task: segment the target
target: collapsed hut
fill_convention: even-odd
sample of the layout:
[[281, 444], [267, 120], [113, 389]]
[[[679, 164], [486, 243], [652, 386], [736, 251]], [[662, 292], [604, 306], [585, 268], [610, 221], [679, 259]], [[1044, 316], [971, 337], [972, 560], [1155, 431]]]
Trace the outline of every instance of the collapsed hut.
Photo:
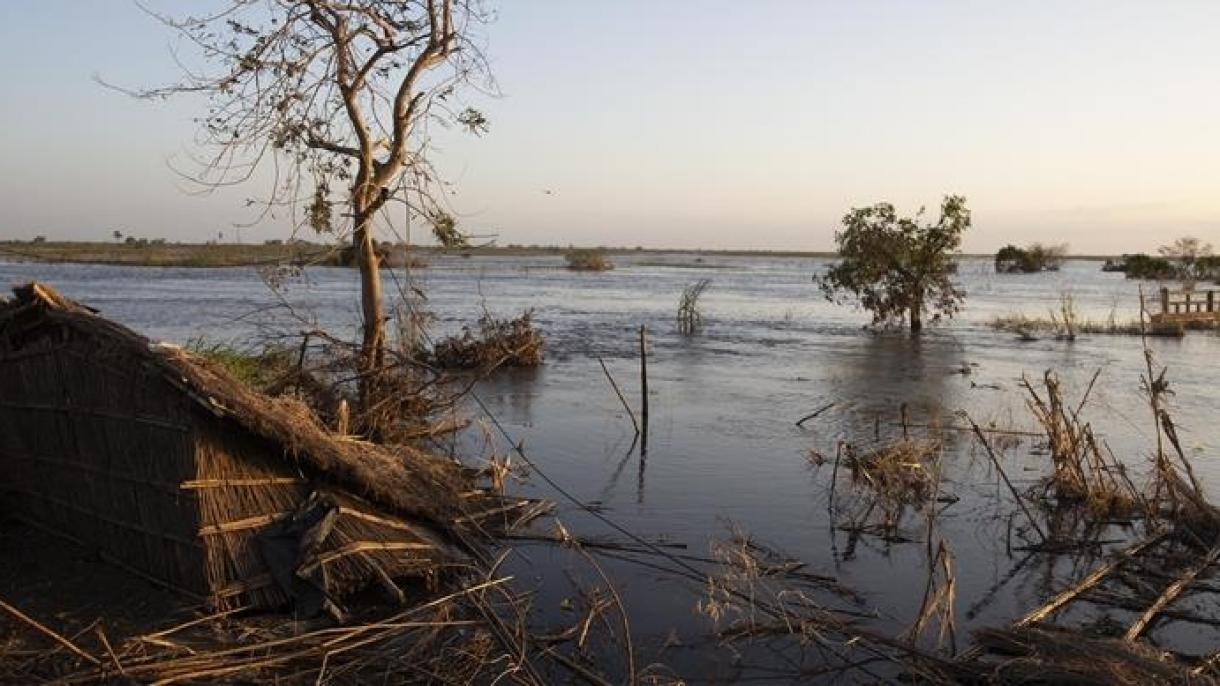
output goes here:
[[15, 298], [0, 301], [0, 514], [89, 547], [106, 560], [164, 587], [218, 608], [295, 606], [299, 612], [337, 611], [336, 598], [371, 585], [402, 596], [393, 580], [431, 577], [447, 567], [466, 563], [468, 547], [458, 544], [453, 522], [463, 516], [466, 481], [456, 462], [405, 447], [391, 449], [328, 433], [304, 404], [291, 398], [269, 398], [253, 391], [220, 370], [178, 348], [151, 341], [38, 283], [14, 288]]

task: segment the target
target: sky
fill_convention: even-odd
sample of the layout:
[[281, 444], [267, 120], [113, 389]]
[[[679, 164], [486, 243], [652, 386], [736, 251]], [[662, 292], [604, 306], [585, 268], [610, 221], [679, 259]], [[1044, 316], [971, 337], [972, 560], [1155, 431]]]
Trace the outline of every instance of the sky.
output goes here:
[[[875, 0], [857, 2], [673, 0], [500, 0], [484, 41], [501, 94], [470, 97], [492, 122], [485, 136], [442, 130], [435, 141], [437, 165], [455, 187], [450, 201], [465, 229], [495, 236], [499, 243], [809, 250], [831, 249], [839, 221], [850, 208], [888, 200], [906, 212], [936, 207], [945, 193], [965, 194], [975, 220], [963, 248], [987, 253], [1008, 242], [1068, 243], [1075, 254], [1149, 252], [1183, 234], [1220, 244], [1220, 2], [1029, 1], [1021, 3]], [[254, 186], [200, 196], [171, 169], [191, 157], [200, 100], [138, 101], [96, 84], [94, 76], [134, 86], [167, 83], [180, 75], [171, 55], [175, 37], [128, 0], [1, 0], [0, 10], [0, 238], [106, 240], [115, 228], [131, 235], [195, 242], [224, 235], [250, 242], [287, 237], [291, 225], [284, 217], [236, 229], [253, 218], [244, 200], [261, 192]]]

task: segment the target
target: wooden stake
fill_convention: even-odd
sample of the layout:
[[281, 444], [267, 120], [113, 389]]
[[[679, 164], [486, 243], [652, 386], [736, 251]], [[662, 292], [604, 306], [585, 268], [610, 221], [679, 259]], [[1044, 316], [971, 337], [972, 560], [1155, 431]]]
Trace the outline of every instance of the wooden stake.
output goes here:
[[646, 326], [641, 325], [640, 330], [640, 344], [641, 366], [640, 370], [641, 380], [641, 410], [643, 430], [643, 435], [647, 435], [649, 416], [647, 367]]

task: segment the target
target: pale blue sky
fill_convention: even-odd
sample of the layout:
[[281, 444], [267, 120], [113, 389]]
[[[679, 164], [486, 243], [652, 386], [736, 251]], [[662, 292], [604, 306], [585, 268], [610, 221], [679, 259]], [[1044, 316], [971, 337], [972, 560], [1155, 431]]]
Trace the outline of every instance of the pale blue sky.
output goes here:
[[[1009, 240], [1069, 242], [1075, 252], [1150, 251], [1177, 235], [1194, 234], [1220, 245], [1220, 2], [788, 2], [500, 0], [498, 21], [488, 28], [488, 51], [504, 97], [478, 101], [492, 121], [491, 132], [480, 139], [448, 132], [439, 139], [441, 167], [458, 186], [453, 201], [466, 227], [510, 243], [603, 244], [717, 248], [828, 249], [841, 214], [851, 207], [887, 199], [906, 209], [936, 204], [945, 192], [965, 193], [977, 219], [965, 249], [986, 252]], [[200, 241], [249, 218], [242, 201], [259, 188], [199, 197], [186, 194], [166, 163], [188, 152], [199, 102], [139, 103], [92, 83], [94, 72], [124, 83], [153, 84], [176, 76], [168, 49], [174, 38], [126, 0], [0, 0], [0, 237], [106, 238], [115, 227], [136, 235]], [[288, 234], [286, 222], [242, 230], [250, 242]]]

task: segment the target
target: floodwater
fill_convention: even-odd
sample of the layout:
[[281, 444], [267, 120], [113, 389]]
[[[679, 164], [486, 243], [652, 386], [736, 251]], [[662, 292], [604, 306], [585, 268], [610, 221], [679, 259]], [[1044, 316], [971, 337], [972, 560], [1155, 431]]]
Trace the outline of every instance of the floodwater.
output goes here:
[[[441, 257], [410, 275], [436, 317], [433, 335], [451, 334], [486, 310], [507, 317], [531, 307], [547, 341], [547, 363], [538, 370], [507, 370], [479, 387], [478, 396], [533, 463], [566, 492], [642, 538], [687, 545], [686, 554], [707, 555], [710, 540], [726, 538], [733, 526], [859, 591], [884, 631], [897, 635], [916, 617], [927, 575], [922, 516], [911, 517], [902, 528], [910, 543], [851, 537], [833, 527], [827, 511], [831, 464], [811, 465], [810, 450], [833, 457], [838, 441], [867, 443], [878, 425], [891, 436], [904, 403], [913, 422], [963, 423], [954, 413], [1016, 429], [1033, 428], [1019, 383], [1023, 374], [1036, 381], [1047, 368], [1057, 370], [1074, 400], [1100, 368], [1085, 414], [1117, 455], [1132, 465], [1140, 465], [1154, 445], [1152, 423], [1139, 387], [1145, 361], [1139, 337], [1083, 336], [1071, 343], [1047, 338], [1029, 343], [986, 326], [995, 316], [1016, 313], [1045, 316], [1067, 292], [1084, 318], [1131, 320], [1139, 315], [1138, 283], [1100, 271], [1098, 262], [1069, 261], [1059, 273], [996, 275], [987, 260], [964, 259], [958, 276], [968, 296], [960, 317], [917, 338], [865, 331], [866, 313], [824, 301], [810, 277], [826, 267], [821, 259], [642, 253], [616, 258], [616, 270], [597, 274], [567, 272], [558, 257]], [[155, 339], [183, 342], [199, 335], [215, 341], [255, 341], [277, 326], [354, 332], [359, 290], [353, 270], [316, 268], [288, 283], [283, 293], [296, 312], [287, 318], [254, 269], [187, 269], [0, 263], [0, 282], [42, 281]], [[1012, 500], [969, 436], [948, 432], [944, 491], [958, 499], [939, 516], [938, 531], [955, 554], [959, 631], [1003, 623], [1040, 604], [1073, 567], [1070, 559], [1025, 559], [1011, 524]], [[741, 663], [704, 640], [711, 624], [694, 609], [703, 589], [646, 567], [608, 559], [604, 562], [628, 607], [640, 663], [663, 661], [685, 676], [739, 679]], [[1182, 339], [1150, 339], [1158, 363], [1168, 366], [1173, 413], [1197, 471], [1213, 493], [1220, 490], [1220, 427], [1215, 420], [1220, 338], [1197, 331]], [[546, 545], [523, 545], [507, 566], [534, 595], [542, 621], [575, 621], [564, 601], [577, 595], [566, 574], [591, 579], [580, 558]], [[638, 405], [639, 325], [647, 326], [650, 421], [646, 454], [633, 445], [633, 430], [596, 359], [602, 357], [631, 402]], [[566, 529], [582, 535], [624, 538], [559, 494], [535, 473], [513, 489], [558, 500]], [[712, 280], [701, 302], [706, 327], [694, 337], [679, 336], [674, 316], [681, 288], [701, 278]], [[1029, 441], [1005, 451], [1006, 469], [1020, 491], [1036, 483], [1048, 458]], [[832, 407], [799, 428], [795, 420], [833, 403]], [[401, 272], [386, 282], [392, 292], [405, 278]], [[482, 439], [471, 435], [463, 446], [473, 451]]]

